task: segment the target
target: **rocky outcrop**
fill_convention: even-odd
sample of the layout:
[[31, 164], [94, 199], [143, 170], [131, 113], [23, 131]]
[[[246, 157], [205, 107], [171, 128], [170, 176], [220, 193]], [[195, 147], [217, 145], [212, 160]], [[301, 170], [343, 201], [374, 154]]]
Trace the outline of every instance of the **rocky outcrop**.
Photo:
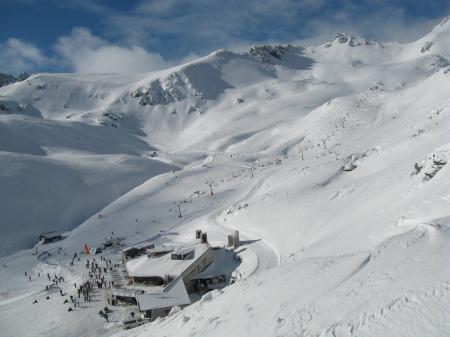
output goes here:
[[415, 163], [414, 167], [415, 171], [414, 170], [413, 175], [423, 175], [423, 181], [427, 181], [433, 178], [447, 163], [447, 152], [437, 152], [431, 154], [424, 160]]
[[1, 87], [17, 82], [17, 79], [11, 75], [3, 73], [0, 73], [0, 87]]
[[277, 45], [273, 46], [269, 45], [265, 45], [263, 46], [257, 46], [253, 47], [249, 50], [249, 54], [254, 57], [258, 60], [263, 63], [275, 64], [275, 60], [281, 60], [284, 55], [289, 51], [290, 47], [289, 45], [287, 46]]
[[373, 45], [374, 43], [364, 38], [357, 37], [350, 34], [342, 33], [338, 33], [335, 38], [331, 41], [328, 42], [323, 45], [326, 49], [330, 47], [334, 44], [341, 45], [347, 45], [351, 47], [355, 47], [365, 45]]

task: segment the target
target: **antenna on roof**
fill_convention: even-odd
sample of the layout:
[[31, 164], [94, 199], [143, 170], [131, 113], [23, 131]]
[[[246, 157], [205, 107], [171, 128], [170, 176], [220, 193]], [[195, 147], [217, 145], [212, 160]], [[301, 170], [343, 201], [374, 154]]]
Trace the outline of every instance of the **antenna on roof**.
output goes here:
[[197, 239], [201, 239], [202, 231], [200, 230], [196, 230], [195, 234], [196, 238]]
[[207, 233], [201, 233], [201, 243], [205, 243], [209, 242], [207, 240]]

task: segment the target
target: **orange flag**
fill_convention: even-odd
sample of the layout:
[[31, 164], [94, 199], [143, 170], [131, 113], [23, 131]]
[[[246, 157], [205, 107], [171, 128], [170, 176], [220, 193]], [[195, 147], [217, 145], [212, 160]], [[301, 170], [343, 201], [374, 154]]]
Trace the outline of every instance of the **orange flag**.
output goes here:
[[90, 253], [90, 248], [85, 242], [84, 247], [84, 251], [85, 255], [89, 255]]

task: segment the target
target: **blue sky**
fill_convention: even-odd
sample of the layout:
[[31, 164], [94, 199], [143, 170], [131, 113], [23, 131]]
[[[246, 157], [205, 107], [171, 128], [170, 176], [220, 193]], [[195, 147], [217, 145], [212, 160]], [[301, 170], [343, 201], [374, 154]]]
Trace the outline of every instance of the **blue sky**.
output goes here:
[[343, 31], [384, 41], [391, 40], [408, 41], [425, 34], [443, 17], [450, 13], [450, 2], [446, 0], [425, 1], [421, 0], [267, 0], [157, 0], [88, 1], [84, 0], [0, 0], [0, 71], [15, 74], [23, 71], [108, 72], [138, 72], [159, 69], [185, 61], [221, 48], [243, 50], [254, 44], [275, 43], [315, 44], [332, 38], [338, 32]]

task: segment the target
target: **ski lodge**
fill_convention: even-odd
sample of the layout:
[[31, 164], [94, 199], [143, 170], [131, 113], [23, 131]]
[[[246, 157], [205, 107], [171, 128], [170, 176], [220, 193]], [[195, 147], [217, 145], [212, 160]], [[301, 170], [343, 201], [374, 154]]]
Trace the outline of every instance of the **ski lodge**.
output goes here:
[[197, 230], [195, 236], [195, 240], [187, 243], [175, 245], [171, 244], [156, 246], [152, 243], [145, 242], [125, 248], [122, 252], [123, 267], [112, 269], [111, 273], [114, 281], [114, 287], [111, 292], [113, 303], [122, 302], [136, 304], [145, 317], [152, 320], [158, 317], [167, 315], [174, 306], [185, 307], [197, 299], [199, 295], [213, 289], [223, 288], [231, 279], [232, 272], [240, 262], [234, 251], [218, 247], [211, 247], [207, 239], [207, 234]]
[[212, 249], [207, 240], [206, 233], [199, 239], [179, 246], [171, 247], [161, 247], [149, 249], [147, 254], [127, 262], [125, 266], [132, 285], [166, 286], [176, 278], [180, 276], [188, 288], [192, 277], [206, 269], [213, 261]]

